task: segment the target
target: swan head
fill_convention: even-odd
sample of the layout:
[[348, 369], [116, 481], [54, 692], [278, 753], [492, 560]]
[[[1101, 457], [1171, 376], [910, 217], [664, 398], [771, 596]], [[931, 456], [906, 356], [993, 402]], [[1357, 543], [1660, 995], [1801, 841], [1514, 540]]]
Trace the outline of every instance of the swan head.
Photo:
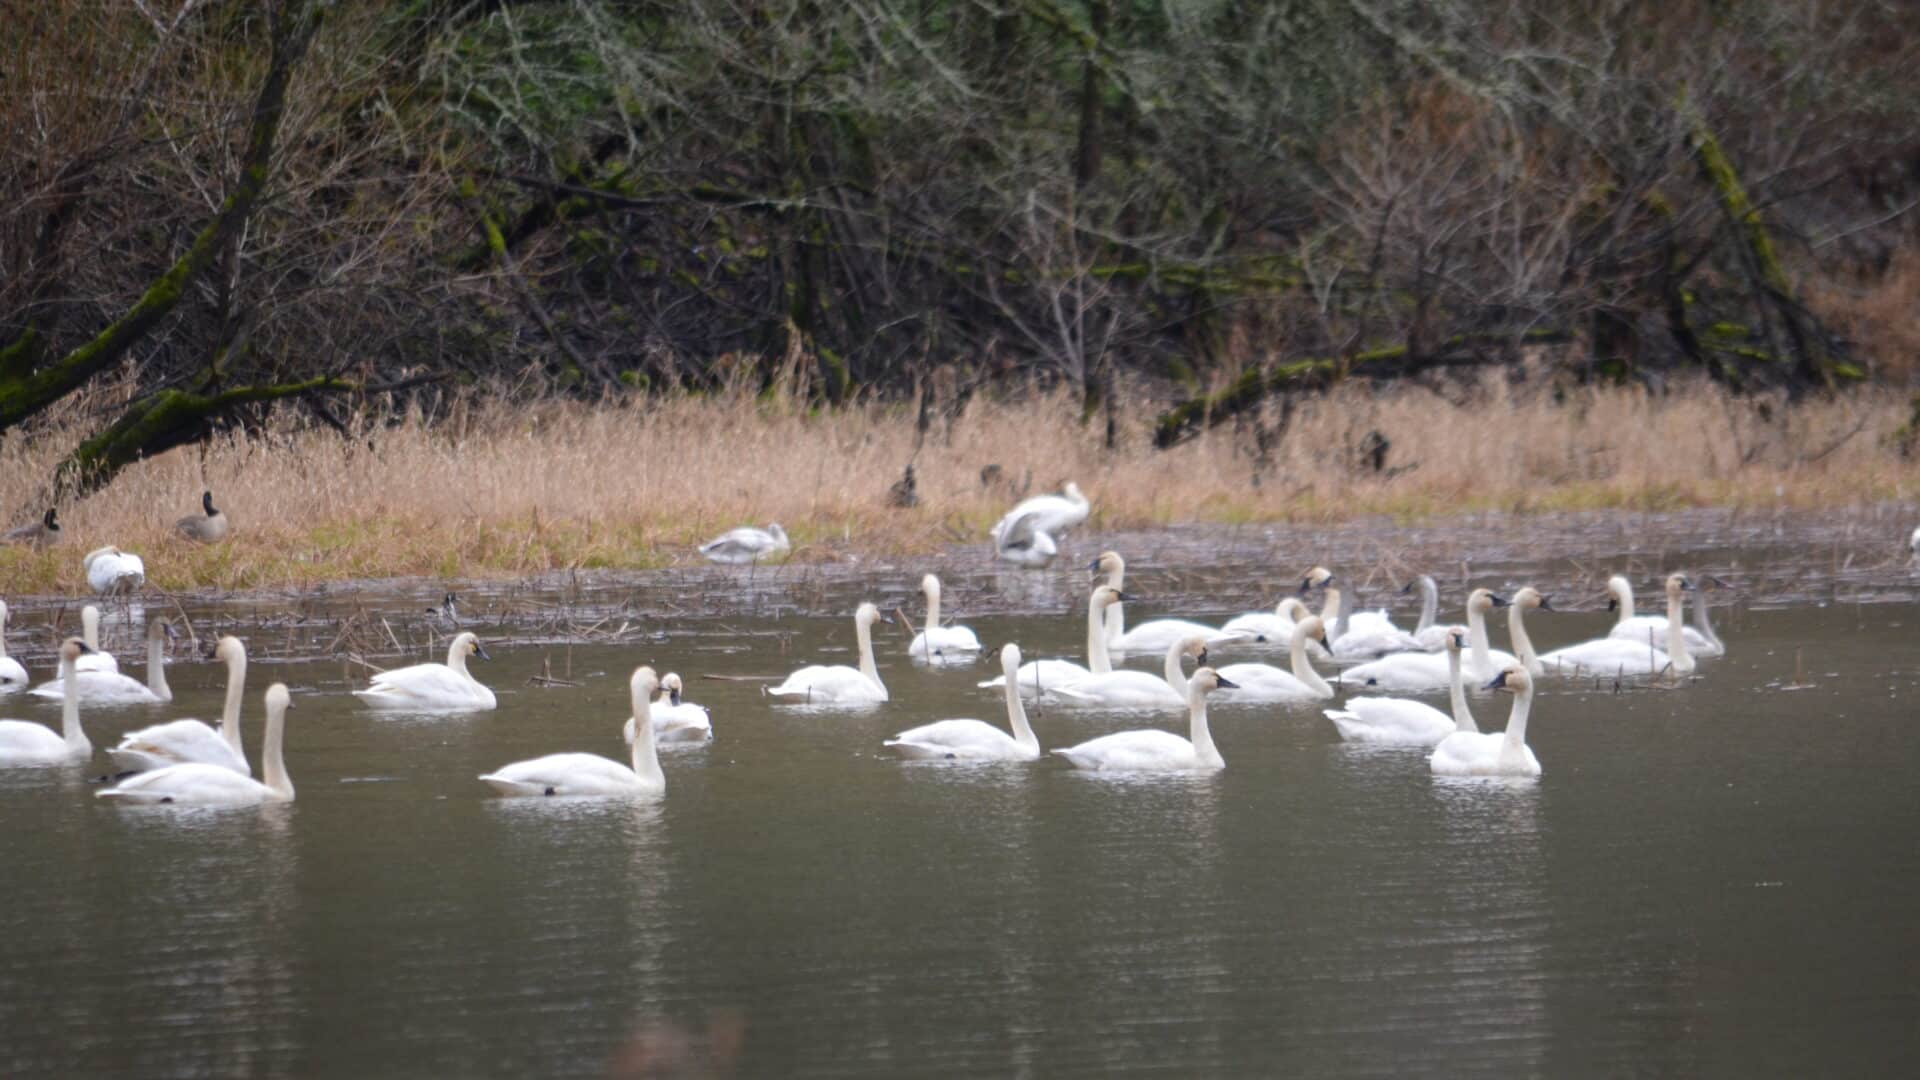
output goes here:
[[1178, 645], [1179, 655], [1186, 657], [1194, 657], [1197, 665], [1202, 666], [1206, 665], [1208, 661], [1208, 651], [1205, 637], [1196, 635], [1183, 639]]
[[1101, 608], [1117, 603], [1136, 599], [1133, 595], [1127, 594], [1120, 590], [1104, 584], [1095, 588], [1093, 592], [1093, 598], [1096, 604]]
[[1453, 626], [1446, 629], [1444, 637], [1444, 647], [1447, 652], [1455, 654], [1463, 652], [1467, 648], [1468, 629], [1460, 626]]
[[1124, 572], [1125, 566], [1124, 560], [1120, 554], [1114, 551], [1107, 551], [1100, 555], [1088, 565], [1089, 572], [1094, 574]]
[[857, 608], [855, 618], [858, 626], [870, 628], [877, 622], [882, 622], [891, 624], [893, 620], [880, 612], [876, 605], [870, 602], [864, 602]]
[[1086, 502], [1087, 500], [1075, 482], [1069, 481], [1064, 484], [1063, 491], [1066, 498], [1071, 501], [1076, 502]]
[[661, 685], [660, 680], [652, 667], [645, 665], [637, 666], [630, 678], [630, 691], [636, 707], [636, 716], [640, 716], [644, 710], [644, 705]]
[[69, 665], [77, 661], [80, 656], [96, 652], [80, 638], [68, 638], [61, 644], [58, 655], [62, 665]]
[[1311, 641], [1317, 641], [1324, 646], [1329, 645], [1323, 619], [1317, 615], [1308, 615], [1304, 618], [1296, 621], [1295, 630], [1295, 636]]
[[1469, 597], [1468, 608], [1470, 612], [1484, 615], [1492, 609], [1508, 606], [1508, 601], [1489, 590], [1484, 588], [1474, 589]]
[[778, 522], [769, 523], [767, 531], [774, 539], [779, 546], [789, 546], [788, 537], [782, 526]]
[[156, 640], [170, 640], [178, 636], [169, 621], [159, 616], [149, 620], [147, 638], [150, 642]]
[[1524, 587], [1515, 594], [1510, 602], [1510, 606], [1524, 610], [1532, 610], [1536, 609], [1551, 612], [1556, 611], [1550, 605], [1550, 597], [1542, 594], [1532, 587]]
[[1685, 574], [1676, 572], [1668, 576], [1665, 583], [1666, 591], [1670, 597], [1676, 596], [1681, 593], [1695, 591], [1695, 587]]
[[283, 713], [292, 707], [289, 688], [284, 684], [276, 682], [267, 689], [264, 696], [266, 709], [270, 713]]
[[670, 672], [659, 680], [659, 690], [668, 696], [669, 703], [677, 708], [682, 702], [683, 685], [682, 678], [676, 673]]
[[1294, 596], [1289, 596], [1281, 601], [1276, 612], [1296, 624], [1312, 614], [1303, 601]]
[[476, 634], [469, 632], [462, 632], [456, 639], [454, 647], [463, 656], [475, 656], [483, 660], [491, 660], [491, 656], [487, 653]]
[[1014, 643], [1007, 643], [1001, 651], [1001, 663], [1004, 672], [1008, 673], [1009, 682], [1013, 681], [1013, 673], [1017, 671], [1022, 662], [1022, 654], [1018, 645]]
[[1611, 575], [1607, 582], [1607, 591], [1609, 595], [1607, 610], [1611, 612], [1618, 610], [1631, 598], [1632, 592], [1631, 584], [1624, 575]]
[[1239, 689], [1238, 684], [1234, 683], [1222, 676], [1214, 669], [1205, 666], [1198, 668], [1189, 681], [1189, 694], [1202, 696], [1216, 689]]
[[237, 637], [229, 635], [220, 637], [213, 654], [215, 659], [230, 664], [237, 662], [245, 662], [247, 656], [244, 645]]
[[1532, 688], [1531, 678], [1523, 665], [1511, 664], [1506, 667], [1484, 686], [1485, 690], [1502, 690], [1517, 694], [1529, 692]]
[[941, 594], [941, 585], [936, 575], [929, 573], [922, 576], [921, 587], [923, 594], [930, 598], [937, 597]]
[[1303, 578], [1298, 594], [1305, 595], [1315, 588], [1321, 587], [1332, 581], [1334, 576], [1332, 572], [1323, 566], [1315, 566]]

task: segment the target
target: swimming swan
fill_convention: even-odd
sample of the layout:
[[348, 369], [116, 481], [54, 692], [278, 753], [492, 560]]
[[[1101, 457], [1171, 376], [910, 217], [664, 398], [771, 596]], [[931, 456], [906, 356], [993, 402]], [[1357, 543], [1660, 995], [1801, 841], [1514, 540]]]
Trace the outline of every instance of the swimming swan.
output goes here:
[[214, 656], [227, 664], [226, 694], [218, 730], [196, 718], [175, 720], [124, 734], [119, 744], [107, 750], [117, 769], [124, 772], [141, 772], [193, 761], [230, 769], [244, 776], [253, 775], [243, 751], [240, 714], [248, 659], [243, 643], [233, 636], [221, 637]]
[[[1373, 686], [1390, 691], [1415, 691], [1437, 689], [1446, 685], [1449, 678], [1445, 657], [1436, 654], [1411, 652], [1394, 654], [1346, 670], [1341, 677], [1344, 683]], [[1485, 622], [1486, 613], [1496, 607], [1506, 606], [1508, 602], [1482, 587], [1469, 594], [1467, 607], [1470, 651], [1464, 661], [1466, 676], [1478, 682], [1490, 679], [1505, 665], [1517, 662], [1513, 655], [1490, 648]]]
[[1001, 651], [1005, 702], [1011, 734], [983, 721], [972, 719], [947, 719], [906, 730], [884, 742], [883, 746], [908, 759], [970, 761], [1005, 761], [1036, 760], [1040, 754], [1039, 742], [1029, 723], [1018, 689], [1021, 654], [1017, 644], [1008, 643]]
[[629, 680], [632, 717], [644, 717], [631, 744], [631, 767], [593, 753], [558, 753], [510, 764], [478, 777], [504, 796], [656, 796], [664, 794], [666, 785], [656, 750], [649, 700], [660, 683], [651, 667], [637, 667]]
[[1412, 635], [1423, 651], [1436, 652], [1443, 650], [1446, 646], [1451, 628], [1437, 623], [1438, 601], [1438, 586], [1431, 576], [1423, 574], [1407, 586], [1408, 591], [1418, 586], [1421, 593], [1421, 612]]
[[1363, 697], [1349, 699], [1344, 709], [1323, 709], [1345, 741], [1383, 744], [1434, 745], [1456, 731], [1473, 733], [1478, 730], [1467, 704], [1462, 670], [1461, 651], [1466, 647], [1467, 631], [1464, 627], [1447, 627], [1446, 655], [1449, 662], [1451, 717], [1426, 703], [1406, 699]]
[[495, 694], [467, 671], [467, 657], [476, 656], [483, 660], [491, 660], [475, 633], [461, 632], [450, 642], [446, 663], [424, 663], [374, 674], [367, 689], [352, 692], [365, 703], [373, 707], [421, 710], [492, 710], [498, 705]]
[[176, 534], [186, 539], [202, 543], [216, 543], [226, 538], [229, 532], [229, 523], [225, 514], [214, 506], [210, 490], [203, 491], [202, 504], [203, 513], [180, 518], [175, 523], [174, 530]]
[[[660, 678], [658, 697], [648, 705], [656, 743], [706, 743], [713, 738], [710, 714], [706, 707], [682, 700], [683, 683], [679, 674], [670, 672]], [[623, 727], [623, 741], [632, 744], [637, 735], [637, 722], [631, 715]]]
[[1435, 775], [1458, 776], [1532, 778], [1541, 775], [1541, 767], [1525, 741], [1526, 727], [1533, 695], [1533, 682], [1523, 666], [1515, 664], [1505, 667], [1485, 688], [1508, 691], [1516, 695], [1504, 733], [1456, 732], [1445, 737], [1436, 747], [1430, 759], [1430, 768]]
[[1159, 730], [1138, 730], [1112, 734], [1052, 752], [1065, 758], [1076, 768], [1094, 771], [1189, 771], [1222, 769], [1226, 765], [1211, 738], [1206, 711], [1206, 696], [1215, 689], [1234, 689], [1233, 684], [1210, 668], [1201, 667], [1188, 682], [1187, 699], [1190, 728], [1189, 739]]
[[287, 686], [274, 682], [265, 693], [266, 727], [262, 757], [264, 783], [221, 766], [197, 762], [174, 765], [130, 776], [115, 787], [98, 793], [99, 797], [130, 803], [239, 806], [292, 801], [296, 795], [284, 764], [283, 754], [285, 715], [291, 704]]
[[1119, 708], [1175, 709], [1185, 705], [1188, 680], [1181, 664], [1185, 656], [1194, 656], [1200, 666], [1206, 663], [1207, 649], [1204, 637], [1196, 635], [1171, 643], [1167, 649], [1162, 677], [1136, 670], [1113, 670], [1089, 675], [1078, 681], [1052, 687], [1047, 694], [1047, 700], [1067, 705]]
[[116, 658], [101, 648], [100, 639], [101, 611], [96, 605], [88, 604], [81, 608], [82, 638], [91, 650], [81, 657], [77, 667], [79, 671], [98, 671], [119, 672], [119, 667]]
[[877, 672], [872, 645], [871, 628], [875, 622], [889, 622], [870, 601], [860, 605], [855, 614], [859, 667], [814, 665], [797, 670], [778, 686], [765, 691], [766, 695], [793, 704], [851, 704], [885, 702], [889, 695]]
[[1011, 515], [996, 526], [993, 535], [996, 558], [1013, 565], [1031, 568], [1043, 568], [1049, 566], [1058, 554], [1058, 545], [1053, 535], [1039, 526], [1042, 515], [1036, 511]]
[[[41, 724], [9, 719], [0, 721], [0, 767], [85, 762], [92, 754], [92, 745], [81, 727], [78, 694], [70, 691], [63, 694], [61, 731], [57, 733]], [[74, 677], [74, 662], [88, 650], [83, 640], [69, 638], [59, 649], [59, 666], [62, 686], [77, 687], [78, 680]]]
[[[1417, 640], [1392, 624], [1384, 611], [1357, 613], [1353, 611], [1353, 600], [1341, 588], [1329, 585], [1325, 591], [1326, 606], [1336, 612], [1335, 621], [1327, 630], [1333, 657], [1343, 661], [1369, 660], [1396, 653], [1422, 651]], [[1372, 616], [1363, 621], [1360, 616]]]
[[1529, 674], [1537, 677], [1545, 670], [1533, 646], [1524, 625], [1524, 613], [1529, 610], [1554, 611], [1549, 598], [1528, 585], [1515, 593], [1508, 605], [1508, 617], [1510, 641], [1518, 655], [1517, 661], [1528, 670]]
[[1296, 624], [1289, 644], [1291, 673], [1266, 664], [1246, 663], [1228, 665], [1218, 669], [1218, 674], [1232, 684], [1222, 701], [1276, 701], [1321, 700], [1333, 697], [1333, 689], [1313, 668], [1307, 657], [1306, 647], [1308, 640], [1325, 638], [1324, 622], [1319, 616], [1309, 616]]
[[1682, 676], [1693, 673], [1695, 665], [1684, 631], [1682, 593], [1694, 589], [1683, 575], [1674, 573], [1668, 580], [1669, 616], [1663, 628], [1666, 650], [1657, 649], [1649, 640], [1636, 641], [1610, 636], [1547, 653], [1542, 659], [1548, 668], [1566, 674], [1623, 675], [1656, 675], [1671, 670]]
[[1031, 528], [1050, 537], [1058, 537], [1086, 520], [1090, 512], [1090, 502], [1081, 492], [1075, 483], [1067, 482], [1061, 495], [1042, 495], [1023, 500], [999, 520], [989, 534], [998, 542], [1016, 521], [1024, 517], [1029, 518]]
[[90, 551], [82, 561], [90, 587], [98, 594], [117, 595], [135, 592], [144, 584], [144, 565], [139, 556], [123, 552], [118, 547], [108, 546]]
[[[1613, 575], [1608, 579], [1609, 609], [1619, 612], [1616, 621], [1609, 631], [1608, 637], [1628, 640], [1644, 648], [1650, 644], [1664, 646], [1668, 620], [1663, 616], [1635, 615], [1635, 599], [1630, 582], [1623, 575]], [[1683, 630], [1689, 649], [1702, 655], [1721, 655], [1725, 648], [1714, 649], [1714, 643], [1705, 634], [1691, 627]]]
[[[1341, 597], [1330, 587], [1324, 595], [1321, 616], [1331, 640], [1337, 642], [1346, 634], [1355, 632], [1373, 635], [1396, 635], [1405, 634], [1392, 621], [1388, 611], [1353, 611], [1350, 606], [1343, 614]], [[1326, 588], [1336, 582], [1336, 576], [1324, 566], [1315, 566], [1304, 576], [1297, 595], [1305, 596], [1316, 588]]]
[[936, 575], [929, 573], [922, 578], [922, 590], [927, 602], [927, 615], [924, 628], [913, 638], [908, 650], [909, 656], [926, 661], [956, 660], [971, 663], [983, 648], [973, 630], [964, 626], [940, 626], [941, 584]]
[[[80, 701], [90, 706], [108, 706], [167, 703], [172, 700], [173, 694], [166, 680], [163, 653], [165, 638], [172, 631], [163, 618], [155, 617], [149, 621], [147, 637], [147, 681], [143, 683], [116, 671], [78, 669], [74, 674]], [[64, 675], [33, 689], [30, 693], [39, 697], [53, 699], [64, 696]]]
[[[1106, 635], [1104, 611], [1127, 600], [1127, 595], [1114, 585], [1095, 586], [1088, 598], [1086, 645], [1088, 664], [1084, 666], [1065, 660], [1049, 658], [1026, 662], [1019, 668], [1017, 681], [1021, 695], [1031, 698], [1057, 687], [1112, 671], [1109, 652], [1105, 645]], [[1005, 675], [978, 683], [980, 688], [999, 688], [1005, 685]]]
[[751, 564], [791, 550], [789, 540], [782, 526], [771, 522], [765, 530], [751, 527], [738, 527], [698, 547], [699, 552], [710, 561], [719, 564]]
[[0, 601], [0, 694], [10, 693], [26, 687], [29, 681], [28, 673], [20, 663], [7, 654], [5, 642], [5, 631], [8, 615], [8, 608], [4, 601]]

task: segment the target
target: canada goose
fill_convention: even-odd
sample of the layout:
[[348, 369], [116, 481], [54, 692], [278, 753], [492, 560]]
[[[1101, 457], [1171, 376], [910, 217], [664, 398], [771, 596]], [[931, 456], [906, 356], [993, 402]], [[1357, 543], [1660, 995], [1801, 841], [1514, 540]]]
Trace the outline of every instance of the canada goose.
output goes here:
[[203, 513], [180, 518], [175, 524], [174, 531], [183, 538], [202, 543], [216, 543], [227, 538], [229, 531], [228, 517], [214, 506], [210, 490], [203, 492], [202, 503]]
[[30, 546], [37, 550], [42, 549], [55, 543], [60, 539], [61, 528], [57, 521], [55, 508], [49, 507], [40, 522], [17, 527], [0, 536], [0, 541], [12, 545], [21, 545]]

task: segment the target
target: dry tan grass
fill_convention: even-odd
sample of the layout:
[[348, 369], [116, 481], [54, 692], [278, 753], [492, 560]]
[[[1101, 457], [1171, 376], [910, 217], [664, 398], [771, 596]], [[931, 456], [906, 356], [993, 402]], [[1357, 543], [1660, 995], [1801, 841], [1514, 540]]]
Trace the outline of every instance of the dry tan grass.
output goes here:
[[[1407, 518], [1485, 509], [1515, 511], [1726, 504], [1809, 507], [1912, 498], [1920, 466], [1888, 449], [1888, 436], [1905, 418], [1905, 396], [1881, 391], [1797, 405], [1726, 398], [1702, 384], [1656, 398], [1632, 389], [1568, 389], [1560, 403], [1536, 381], [1516, 390], [1502, 381], [1453, 402], [1414, 386], [1378, 392], [1355, 386], [1302, 404], [1265, 465], [1255, 462], [1250, 435], [1229, 425], [1166, 453], [1150, 450], [1150, 406], [1137, 403], [1115, 454], [1101, 448], [1099, 427], [1078, 425], [1073, 401], [1043, 393], [975, 403], [948, 429], [937, 425], [916, 455], [913, 407], [876, 404], [821, 414], [746, 397], [641, 399], [610, 405], [470, 403], [433, 428], [416, 421], [363, 430], [351, 441], [287, 416], [263, 436], [227, 438], [204, 450], [173, 453], [129, 469], [105, 491], [64, 510], [64, 544], [46, 553], [0, 548], [0, 591], [81, 591], [80, 555], [93, 546], [112, 542], [145, 555], [154, 584], [171, 589], [270, 586], [374, 576], [500, 577], [573, 567], [643, 567], [695, 560], [694, 544], [733, 524], [779, 520], [795, 535], [796, 559], [831, 558], [850, 549], [903, 553], [981, 537], [1029, 474], [1035, 491], [1075, 478], [1095, 501], [1095, 525], [1125, 527], [1196, 521], [1329, 520], [1381, 513]], [[55, 428], [0, 443], [0, 502], [18, 522], [35, 516], [56, 461], [88, 427], [77, 414]], [[210, 487], [236, 528], [228, 542], [204, 548], [172, 536], [171, 522], [196, 510], [201, 487]], [[919, 508], [889, 509], [885, 494], [910, 459], [919, 471]], [[1359, 467], [1361, 441], [1376, 429], [1393, 441], [1385, 475]], [[992, 463], [1016, 483], [983, 486], [980, 469]]]

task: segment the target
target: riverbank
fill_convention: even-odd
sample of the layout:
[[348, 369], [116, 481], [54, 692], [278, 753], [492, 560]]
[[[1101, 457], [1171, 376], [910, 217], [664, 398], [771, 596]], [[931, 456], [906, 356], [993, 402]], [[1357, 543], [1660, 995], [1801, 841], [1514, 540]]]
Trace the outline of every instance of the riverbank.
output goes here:
[[[1585, 510], [1661, 511], [1714, 506], [1761, 513], [1899, 504], [1920, 493], [1920, 463], [1893, 446], [1910, 408], [1903, 394], [1879, 390], [1789, 406], [1776, 399], [1730, 399], [1703, 383], [1656, 397], [1640, 391], [1499, 384], [1450, 396], [1411, 386], [1378, 392], [1355, 386], [1297, 404], [1284, 432], [1225, 426], [1166, 452], [1150, 448], [1151, 402], [1127, 402], [1110, 452], [1099, 424], [1081, 426], [1072, 400], [1040, 393], [1007, 403], [976, 396], [962, 414], [923, 425], [913, 405], [871, 405], [824, 413], [746, 396], [640, 399], [605, 404], [458, 402], [433, 425], [409, 416], [339, 434], [287, 411], [261, 435], [238, 435], [132, 466], [106, 490], [63, 510], [63, 543], [46, 551], [0, 547], [0, 593], [83, 594], [82, 554], [110, 542], [144, 555], [150, 582], [168, 592], [289, 588], [392, 577], [511, 581], [559, 571], [637, 570], [698, 563], [697, 543], [737, 523], [782, 521], [794, 539], [794, 563], [935, 553], [959, 544], [985, 545], [984, 531], [1016, 498], [1076, 480], [1095, 503], [1090, 529], [1333, 523], [1380, 517], [1407, 524], [1485, 511], [1522, 515]], [[13, 524], [38, 515], [54, 466], [87, 427], [82, 416], [0, 446], [0, 500]], [[204, 487], [234, 522], [229, 540], [206, 547], [172, 536], [173, 521], [196, 511]], [[911, 463], [916, 504], [898, 507], [893, 492]]]

